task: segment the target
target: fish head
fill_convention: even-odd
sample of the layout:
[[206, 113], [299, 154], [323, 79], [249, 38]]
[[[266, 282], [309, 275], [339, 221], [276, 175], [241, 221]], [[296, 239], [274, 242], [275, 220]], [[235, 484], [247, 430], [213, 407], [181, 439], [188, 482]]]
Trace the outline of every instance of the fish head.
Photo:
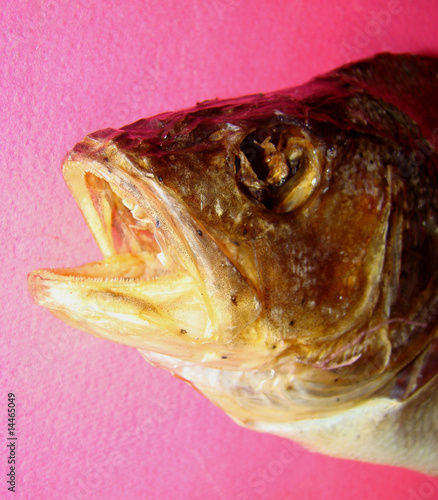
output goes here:
[[[373, 59], [341, 68], [294, 89], [227, 100], [202, 102], [192, 109], [158, 115], [118, 129], [106, 129], [93, 133], [76, 145], [63, 162], [63, 175], [103, 255], [103, 260], [73, 268], [36, 270], [29, 275], [29, 287], [37, 302], [71, 325], [95, 335], [140, 349], [146, 360], [167, 369], [193, 385], [240, 424], [294, 439], [313, 449], [335, 455], [436, 471], [436, 444], [427, 441], [426, 427], [436, 436], [436, 391], [431, 384], [436, 381], [438, 248], [437, 151], [424, 137], [436, 137], [436, 112], [424, 96], [436, 94], [436, 60], [384, 54]], [[399, 444], [406, 438], [430, 450], [421, 464], [415, 447]], [[414, 161], [420, 144], [423, 164]], [[416, 421], [420, 410], [425, 409], [421, 425]]]
[[[63, 164], [63, 175], [104, 257], [104, 261], [73, 268], [34, 271], [30, 276], [30, 288], [38, 302], [68, 323], [99, 336], [142, 349], [226, 369], [265, 369], [290, 360], [312, 363], [345, 363], [358, 356], [358, 352], [345, 347], [375, 312], [387, 247], [383, 243], [387, 231], [390, 200], [389, 170], [378, 143], [371, 152], [368, 142], [359, 140], [345, 149], [346, 138], [338, 128], [313, 126], [301, 117], [298, 102], [284, 104], [284, 96], [262, 98], [255, 96], [235, 101], [202, 104], [190, 111], [166, 114], [140, 121], [119, 130], [108, 129], [89, 135], [70, 152]], [[380, 367], [388, 353], [378, 341]], [[334, 343], [341, 354], [333, 355]]]

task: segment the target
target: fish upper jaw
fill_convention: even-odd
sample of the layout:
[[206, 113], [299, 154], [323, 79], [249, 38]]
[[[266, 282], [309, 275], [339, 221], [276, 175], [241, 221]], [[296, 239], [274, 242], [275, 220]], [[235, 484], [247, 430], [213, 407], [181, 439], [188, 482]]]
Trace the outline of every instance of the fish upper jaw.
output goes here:
[[107, 157], [94, 159], [88, 150], [86, 155], [80, 154], [66, 159], [63, 165], [64, 177], [104, 257], [102, 261], [65, 269], [46, 269], [34, 271], [29, 275], [29, 288], [36, 301], [69, 324], [98, 336], [134, 347], [174, 356], [214, 367], [242, 367], [247, 360], [253, 364], [258, 362], [253, 349], [247, 350], [243, 342], [234, 342], [241, 331], [253, 323], [261, 312], [261, 305], [256, 293], [203, 228], [189, 214], [184, 205], [165, 189], [153, 175], [138, 170], [123, 154], [113, 154], [109, 162]]

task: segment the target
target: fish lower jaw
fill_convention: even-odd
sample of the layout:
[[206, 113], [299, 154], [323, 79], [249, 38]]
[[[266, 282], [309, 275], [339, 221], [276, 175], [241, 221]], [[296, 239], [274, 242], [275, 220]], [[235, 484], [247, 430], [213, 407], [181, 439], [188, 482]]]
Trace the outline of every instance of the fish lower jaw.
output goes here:
[[171, 273], [148, 279], [142, 279], [138, 277], [144, 274], [145, 263], [141, 256], [133, 254], [126, 254], [111, 257], [79, 267], [62, 269], [45, 269], [34, 271], [29, 275], [29, 288], [36, 301], [69, 324], [94, 335], [138, 348], [149, 349], [159, 352], [167, 352], [177, 344], [197, 343], [211, 340], [212, 333], [206, 309], [197, 285], [187, 273]]

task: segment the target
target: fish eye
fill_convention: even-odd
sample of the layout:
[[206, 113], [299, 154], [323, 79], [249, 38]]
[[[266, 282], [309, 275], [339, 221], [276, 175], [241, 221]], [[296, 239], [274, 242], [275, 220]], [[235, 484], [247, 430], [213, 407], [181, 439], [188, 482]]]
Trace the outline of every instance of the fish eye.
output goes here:
[[235, 158], [235, 167], [236, 179], [240, 189], [248, 196], [260, 203], [270, 210], [277, 213], [286, 213], [305, 203], [320, 181], [321, 166], [317, 147], [313, 144], [308, 135], [296, 127], [290, 127], [280, 132], [266, 128], [251, 130], [240, 143], [238, 154]]

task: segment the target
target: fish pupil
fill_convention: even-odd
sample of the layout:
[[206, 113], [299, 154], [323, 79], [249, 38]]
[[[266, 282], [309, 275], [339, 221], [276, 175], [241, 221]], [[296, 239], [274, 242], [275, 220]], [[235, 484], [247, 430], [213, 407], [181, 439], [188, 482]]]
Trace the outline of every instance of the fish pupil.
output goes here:
[[235, 158], [235, 168], [236, 174], [238, 174], [240, 170], [241, 166], [241, 161], [239, 157], [237, 155]]
[[[244, 154], [248, 160], [251, 166], [253, 171], [261, 181], [265, 181], [269, 174], [269, 168], [265, 161], [264, 149], [260, 145], [266, 137], [270, 137], [270, 140], [272, 140], [273, 133], [271, 132], [261, 130], [259, 131], [255, 131], [247, 136], [245, 138], [240, 145], [240, 149]], [[240, 166], [240, 159], [239, 161], [239, 168]]]

